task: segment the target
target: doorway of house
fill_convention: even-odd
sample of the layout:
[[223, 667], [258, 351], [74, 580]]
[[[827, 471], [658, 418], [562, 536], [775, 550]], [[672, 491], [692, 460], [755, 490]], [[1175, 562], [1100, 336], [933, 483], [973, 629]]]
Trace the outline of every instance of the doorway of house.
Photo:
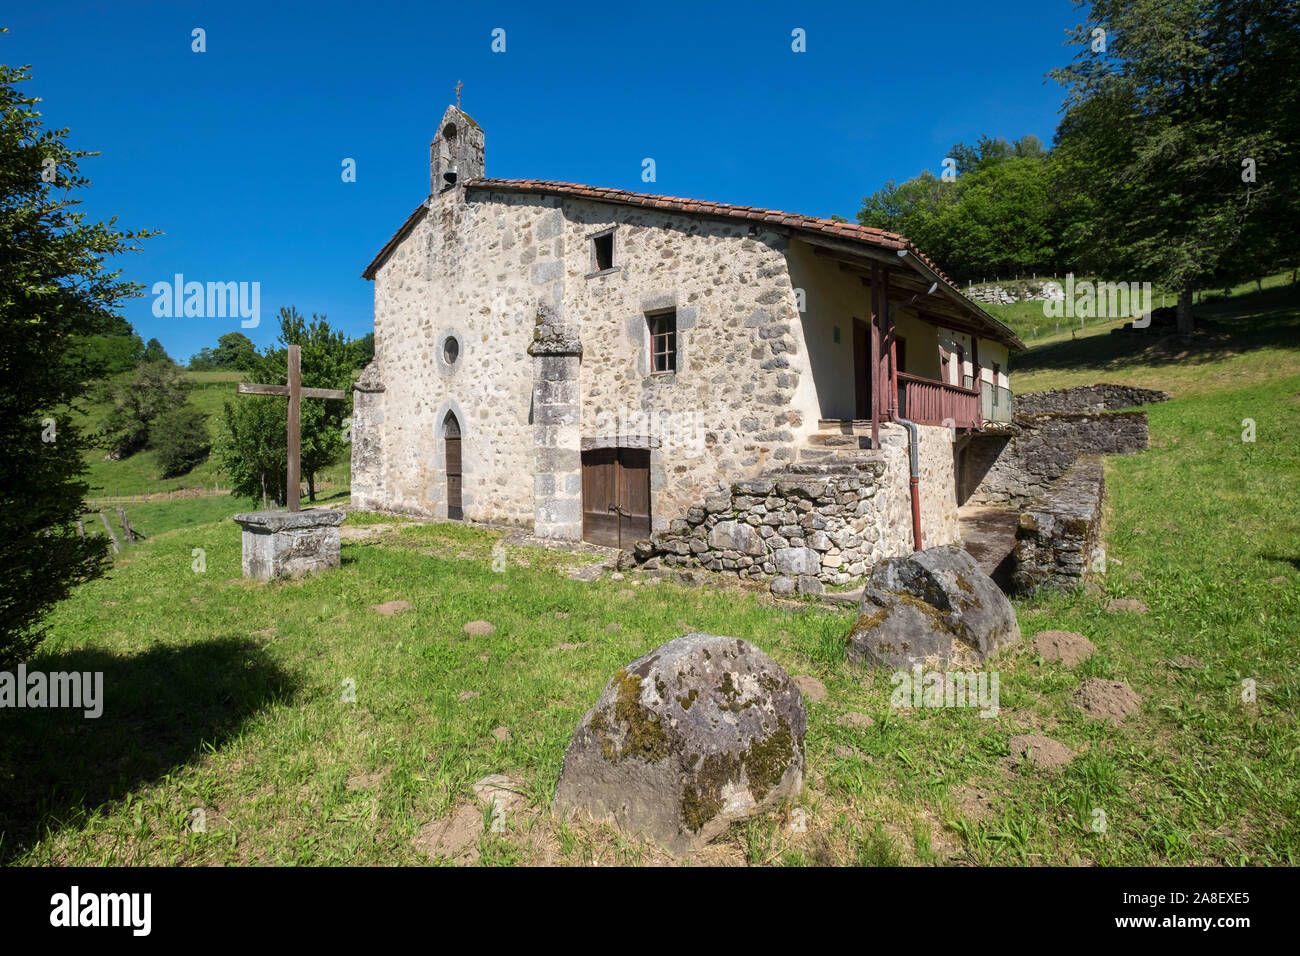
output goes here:
[[861, 319], [853, 318], [853, 331], [855, 402], [855, 420], [866, 420], [871, 418], [872, 385], [872, 357], [871, 339], [872, 331], [869, 325]]
[[582, 452], [583, 539], [592, 543], [614, 548], [630, 548], [635, 541], [649, 537], [651, 525], [650, 510], [650, 453], [648, 449], [617, 448], [603, 448]]
[[447, 517], [451, 520], [463, 520], [462, 495], [462, 442], [460, 425], [454, 414], [449, 411], [444, 420], [444, 436], [445, 468], [447, 479]]

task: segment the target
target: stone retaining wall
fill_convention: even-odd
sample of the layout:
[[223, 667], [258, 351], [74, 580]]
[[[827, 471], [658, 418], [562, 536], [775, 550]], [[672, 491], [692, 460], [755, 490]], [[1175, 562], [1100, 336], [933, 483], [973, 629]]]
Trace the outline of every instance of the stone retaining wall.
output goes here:
[[1004, 504], [1020, 505], [1048, 492], [1052, 485], [1065, 474], [1080, 456], [1129, 453], [1144, 450], [1149, 446], [1147, 414], [1143, 410], [1094, 414], [1055, 414], [1017, 415], [1009, 436], [974, 436], [966, 447], [962, 471], [963, 504], [991, 505]]
[[1101, 457], [1087, 456], [1080, 459], [1043, 495], [1026, 508], [1020, 516], [1014, 553], [1015, 567], [1012, 578], [1013, 590], [1023, 593], [1039, 588], [1068, 590], [1079, 585], [1087, 574], [1100, 538], [1104, 484], [1104, 467]]
[[855, 473], [827, 475], [777, 475], [736, 483], [688, 510], [686, 517], [672, 521], [668, 530], [656, 533], [651, 540], [637, 544], [636, 556], [645, 566], [696, 567], [755, 580], [787, 578], [774, 589], [820, 593], [822, 584], [841, 584], [867, 573], [878, 560], [889, 555], [910, 552], [910, 545], [895, 541], [897, 530], [888, 523], [888, 497], [884, 487], [886, 460], [884, 456], [859, 464]]
[[1020, 394], [1015, 397], [1017, 414], [1068, 413], [1081, 413], [1127, 409], [1169, 400], [1174, 396], [1165, 391], [1115, 384], [1096, 384], [1092, 385]]

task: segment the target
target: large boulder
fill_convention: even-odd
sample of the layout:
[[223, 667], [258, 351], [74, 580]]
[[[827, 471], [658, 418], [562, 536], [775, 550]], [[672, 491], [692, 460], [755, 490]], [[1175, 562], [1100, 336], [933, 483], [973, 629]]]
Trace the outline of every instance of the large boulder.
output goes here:
[[797, 795], [802, 787], [806, 714], [801, 694], [788, 674], [757, 647], [734, 638], [695, 633], [670, 641], [617, 671], [577, 728], [565, 756], [554, 801], [556, 812], [579, 809], [598, 819], [610, 819], [626, 832], [646, 836], [677, 855], [691, 852], [723, 833], [733, 821], [766, 811]]
[[1020, 641], [1021, 633], [1010, 601], [968, 552], [957, 546], [939, 546], [901, 558], [886, 559], [876, 566], [863, 594], [859, 617], [846, 640], [849, 659], [858, 662], [868, 661], [906, 669], [917, 663], [937, 667], [983, 663], [1002, 649]]

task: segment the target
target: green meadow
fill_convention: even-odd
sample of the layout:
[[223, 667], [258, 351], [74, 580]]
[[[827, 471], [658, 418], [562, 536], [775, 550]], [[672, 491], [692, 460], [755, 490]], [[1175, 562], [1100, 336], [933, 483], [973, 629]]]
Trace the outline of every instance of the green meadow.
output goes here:
[[[1107, 865], [1294, 865], [1300, 861], [1300, 513], [1300, 289], [1273, 281], [1198, 307], [1206, 326], [1189, 344], [1114, 335], [1103, 325], [1038, 341], [1012, 368], [1016, 392], [1106, 380], [1168, 389], [1176, 398], [1149, 408], [1151, 450], [1107, 460], [1106, 569], [1092, 589], [1014, 601], [1025, 642], [999, 659], [1000, 711], [892, 709], [889, 673], [849, 665], [842, 650], [852, 611], [811, 603], [778, 603], [761, 591], [651, 579], [573, 576], [592, 556], [506, 543], [495, 530], [350, 513], [338, 572], [292, 583], [256, 584], [240, 577], [240, 533], [228, 516], [251, 505], [221, 496], [132, 503], [127, 511], [147, 539], [124, 550], [109, 576], [80, 587], [51, 617], [51, 636], [28, 669], [105, 672], [105, 713], [94, 721], [69, 712], [7, 710], [0, 715], [0, 862], [30, 865], [394, 864]], [[683, 862], [603, 826], [552, 816], [549, 803], [571, 732], [616, 669], [660, 643], [695, 630], [753, 641], [790, 672], [823, 680], [829, 698], [808, 704], [807, 778], [797, 806], [736, 826], [712, 847]], [[448, 857], [428, 852], [438, 824], [475, 805], [470, 785], [491, 773], [512, 775], [526, 799], [500, 832], [479, 824], [468, 847]], [[1142, 699], [1141, 710], [1118, 725], [1091, 720], [1070, 704], [1071, 692], [1089, 676], [1126, 681]], [[1098, 651], [1073, 669], [1038, 657], [1029, 638], [1049, 628], [1082, 632]], [[1040, 732], [1075, 751], [1070, 763], [1051, 770], [1009, 759], [1009, 737]], [[142, 470], [136, 477], [96, 463], [101, 486], [166, 490]], [[1108, 611], [1111, 598], [1139, 598], [1147, 613]], [[217, 406], [226, 382], [212, 380], [195, 394]], [[868, 714], [870, 726], [841, 724], [846, 713]], [[466, 634], [470, 621], [491, 622], [492, 634]]]

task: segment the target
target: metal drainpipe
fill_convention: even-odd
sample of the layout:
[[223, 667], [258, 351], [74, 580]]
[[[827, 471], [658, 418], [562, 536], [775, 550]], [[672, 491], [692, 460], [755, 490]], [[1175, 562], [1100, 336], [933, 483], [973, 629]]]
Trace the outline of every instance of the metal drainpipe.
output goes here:
[[897, 371], [895, 363], [896, 354], [891, 341], [891, 366], [893, 385], [891, 393], [890, 421], [904, 426], [909, 434], [909, 453], [910, 475], [909, 479], [914, 546], [915, 551], [922, 550], [922, 540], [919, 489], [919, 471], [918, 430], [916, 424], [899, 416], [897, 404]]
[[[889, 310], [889, 322], [891, 334], [890, 353], [891, 386], [889, 412], [891, 422], [902, 425], [906, 428], [909, 434], [909, 455], [910, 475], [909, 479], [914, 545], [916, 551], [922, 550], [922, 540], [919, 489], [919, 435], [917, 425], [913, 422], [903, 418], [898, 413], [898, 373], [896, 357], [896, 336], [894, 332], [894, 318], [898, 305]], [[899, 258], [906, 259], [908, 253], [906, 249], [898, 251]], [[922, 296], [918, 292], [907, 304], [912, 305]], [[937, 286], [937, 281], [925, 295], [931, 294]]]

